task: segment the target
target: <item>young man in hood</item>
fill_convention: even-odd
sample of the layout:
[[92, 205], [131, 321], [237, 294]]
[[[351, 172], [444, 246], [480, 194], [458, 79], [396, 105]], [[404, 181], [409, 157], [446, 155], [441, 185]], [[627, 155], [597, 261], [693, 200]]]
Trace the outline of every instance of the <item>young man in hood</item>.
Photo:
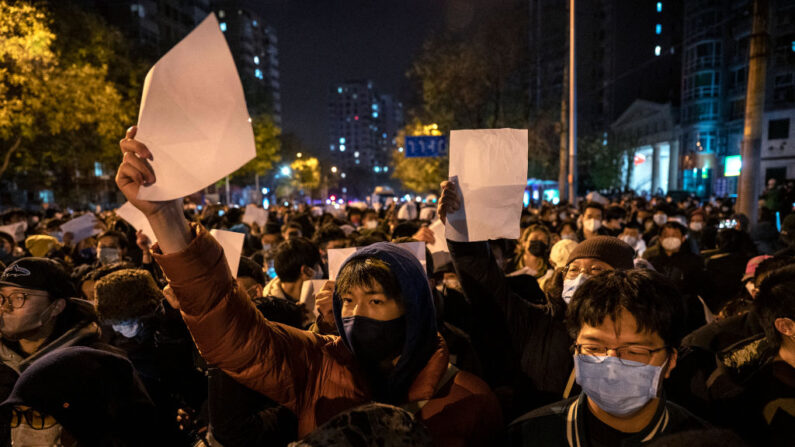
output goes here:
[[159, 242], [154, 255], [169, 279], [183, 316], [205, 361], [221, 369], [237, 381], [287, 407], [298, 416], [298, 433], [301, 438], [340, 412], [374, 400], [402, 406], [417, 415], [428, 428], [437, 445], [486, 445], [493, 441], [500, 427], [501, 413], [495, 397], [481, 379], [450, 367], [448, 350], [437, 332], [430, 288], [421, 264], [408, 251], [386, 244], [375, 244], [352, 255], [343, 265], [333, 303], [334, 317], [341, 336], [323, 336], [268, 321], [258, 311], [232, 278], [220, 246], [202, 226], [188, 224], [182, 213], [182, 201], [152, 202], [137, 199], [139, 188], [156, 181], [146, 160], [152, 156], [145, 145], [134, 140], [136, 129], [132, 127], [121, 144], [124, 158], [116, 177], [117, 184], [129, 201], [147, 216]]
[[706, 424], [683, 408], [666, 400], [661, 391], [662, 382], [676, 365], [677, 350], [682, 334], [681, 308], [676, 289], [665, 278], [647, 269], [626, 271], [611, 271], [593, 278], [578, 289], [568, 307], [567, 324], [573, 339], [576, 380], [582, 389], [582, 394], [533, 411], [515, 421], [509, 429], [510, 445], [579, 446], [637, 446], [662, 436], [677, 432], [705, 428]]

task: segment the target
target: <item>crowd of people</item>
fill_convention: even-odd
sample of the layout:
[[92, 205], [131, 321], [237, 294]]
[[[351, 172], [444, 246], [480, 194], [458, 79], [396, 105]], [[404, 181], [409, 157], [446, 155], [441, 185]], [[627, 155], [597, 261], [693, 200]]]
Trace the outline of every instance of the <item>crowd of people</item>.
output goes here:
[[[763, 200], [757, 223], [734, 211], [732, 200], [591, 194], [573, 203], [540, 203], [522, 210], [519, 239], [466, 242], [446, 241], [446, 249], [426, 253], [424, 264], [398, 244], [417, 240], [436, 247], [438, 234], [429, 228], [461, 207], [455, 184], [443, 181], [437, 201], [376, 204], [372, 209], [283, 204], [271, 208], [265, 225], [243, 222], [244, 209], [185, 201], [149, 202], [137, 199], [137, 189], [156, 180], [145, 164], [150, 152], [130, 134], [120, 143], [125, 156], [115, 180], [125, 197], [148, 218], [158, 244], [111, 211], [6, 210], [0, 222], [16, 234], [0, 233], [0, 444], [18, 446], [251, 446], [412, 445], [636, 446], [795, 446], [795, 212], [781, 204], [795, 202], [792, 189], [778, 188], [775, 201]], [[242, 257], [234, 273], [209, 229], [224, 229], [244, 234]], [[97, 218], [95, 235], [78, 240], [60, 227], [89, 212]], [[329, 250], [358, 247], [320, 288], [316, 280], [329, 278]]]

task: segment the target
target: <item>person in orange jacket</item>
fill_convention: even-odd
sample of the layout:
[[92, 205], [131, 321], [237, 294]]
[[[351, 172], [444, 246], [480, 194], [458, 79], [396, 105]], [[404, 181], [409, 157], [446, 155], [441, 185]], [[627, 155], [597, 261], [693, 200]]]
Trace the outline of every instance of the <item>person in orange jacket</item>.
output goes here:
[[496, 397], [482, 380], [451, 365], [445, 342], [436, 330], [431, 291], [421, 264], [409, 253], [388, 244], [376, 244], [353, 255], [343, 264], [336, 284], [327, 283], [327, 290], [333, 286], [333, 311], [340, 336], [319, 335], [266, 320], [257, 310], [232, 277], [221, 247], [202, 226], [189, 224], [184, 218], [181, 199], [162, 203], [137, 199], [139, 188], [157, 181], [147, 161], [153, 156], [146, 146], [134, 139], [136, 128], [132, 127], [120, 144], [124, 157], [116, 176], [116, 183], [129, 201], [146, 215], [158, 240], [153, 254], [168, 278], [178, 305], [201, 354], [208, 363], [220, 368], [235, 380], [289, 408], [298, 416], [298, 435], [303, 437], [340, 412], [374, 401], [400, 406], [415, 414], [427, 427], [436, 445], [487, 445], [495, 441], [502, 429], [502, 416]]

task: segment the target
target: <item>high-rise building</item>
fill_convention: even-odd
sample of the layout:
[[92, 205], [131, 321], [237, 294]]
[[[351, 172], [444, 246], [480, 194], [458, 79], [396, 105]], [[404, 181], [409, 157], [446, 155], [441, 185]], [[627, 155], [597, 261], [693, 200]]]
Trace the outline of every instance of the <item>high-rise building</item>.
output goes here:
[[[682, 189], [702, 194], [730, 195], [736, 193], [738, 176], [727, 167], [727, 160], [735, 160], [740, 154], [743, 133], [753, 0], [690, 0], [685, 3], [681, 109]], [[789, 136], [790, 118], [795, 107], [795, 84], [792, 77], [795, 72], [795, 2], [784, 0], [770, 0], [768, 25], [769, 43], [766, 84], [764, 124], [766, 146], [762, 150], [760, 183], [771, 177], [782, 179], [795, 176], [795, 148], [785, 148]]]
[[210, 0], [78, 0], [79, 3], [91, 8], [101, 14], [112, 24], [120, 28], [124, 34], [133, 40], [137, 51], [149, 59], [157, 59], [192, 30], [210, 12]]
[[371, 81], [348, 81], [332, 86], [329, 92], [329, 149], [332, 155], [331, 159], [343, 170], [354, 168], [365, 168], [377, 174], [390, 174], [388, 166], [396, 135], [402, 124], [402, 105], [389, 95], [378, 95]]
[[276, 123], [281, 126], [281, 106], [278, 52], [278, 43], [275, 30], [264, 23], [263, 19], [257, 13], [243, 6], [243, 2], [235, 0], [213, 2], [213, 7], [219, 20], [219, 24], [226, 37], [237, 66], [240, 77], [246, 94], [247, 104], [252, 115], [263, 113], [271, 113]]
[[[576, 1], [576, 64], [578, 136], [599, 135], [609, 129], [610, 124], [637, 98], [664, 103], [678, 100], [679, 58], [674, 48], [681, 35], [681, 0], [671, 0], [664, 2], [641, 0], [629, 2], [617, 0]], [[568, 64], [568, 0], [529, 0], [529, 49], [531, 66], [529, 84], [531, 110], [538, 113], [551, 111], [551, 116], [559, 116], [562, 97], [568, 85], [564, 83], [564, 69]]]

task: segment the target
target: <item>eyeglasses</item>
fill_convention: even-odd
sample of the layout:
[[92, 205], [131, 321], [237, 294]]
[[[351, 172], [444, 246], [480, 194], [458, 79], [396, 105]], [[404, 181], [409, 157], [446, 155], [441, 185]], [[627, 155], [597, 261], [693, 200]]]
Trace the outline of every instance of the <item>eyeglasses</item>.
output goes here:
[[607, 271], [612, 269], [597, 265], [593, 265], [587, 268], [584, 268], [577, 265], [568, 265], [564, 270], [564, 274], [565, 278], [569, 279], [573, 279], [582, 274], [593, 277]]
[[21, 424], [23, 418], [31, 428], [39, 430], [52, 427], [58, 422], [55, 419], [33, 409], [21, 410], [16, 408], [12, 408], [12, 412], [10, 425], [12, 428], [17, 427]]
[[614, 351], [620, 362], [626, 366], [643, 366], [637, 363], [645, 364], [649, 364], [652, 358], [655, 353], [670, 348], [666, 346], [654, 349], [637, 346], [626, 346], [615, 348], [611, 348], [599, 345], [589, 344], [575, 344], [574, 346], [582, 361], [590, 363], [602, 363], [608, 355], [608, 351]]
[[26, 301], [29, 296], [48, 296], [43, 294], [37, 294], [22, 292], [13, 292], [7, 295], [0, 294], [0, 307], [5, 307], [9, 302], [12, 308], [19, 308], [23, 307]]

